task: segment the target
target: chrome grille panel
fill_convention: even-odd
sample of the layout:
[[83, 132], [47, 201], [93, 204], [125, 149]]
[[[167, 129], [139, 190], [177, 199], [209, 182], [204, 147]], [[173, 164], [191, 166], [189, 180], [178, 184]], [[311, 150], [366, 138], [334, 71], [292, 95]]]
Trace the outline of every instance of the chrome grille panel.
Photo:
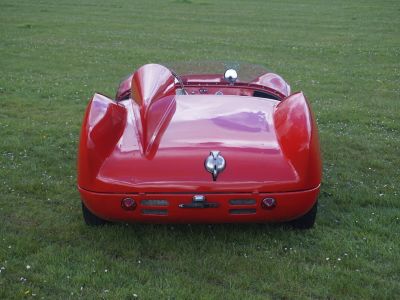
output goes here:
[[255, 214], [256, 213], [256, 209], [230, 209], [229, 212], [230, 214], [239, 215], [251, 214]]
[[233, 199], [229, 200], [230, 205], [254, 205], [256, 204], [256, 200], [254, 199], [249, 198], [247, 199]]
[[159, 215], [157, 216], [164, 215], [168, 215], [168, 211], [165, 209], [143, 209], [142, 212], [143, 215]]
[[141, 200], [141, 202], [140, 202], [142, 206], [168, 206], [168, 204], [169, 204], [167, 200], [155, 199], [144, 199], [146, 200]]

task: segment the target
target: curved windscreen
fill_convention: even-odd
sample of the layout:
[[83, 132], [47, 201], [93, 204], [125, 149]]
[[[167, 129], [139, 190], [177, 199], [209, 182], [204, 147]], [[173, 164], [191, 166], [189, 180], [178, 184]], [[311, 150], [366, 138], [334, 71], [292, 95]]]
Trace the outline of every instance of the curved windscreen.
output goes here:
[[260, 65], [246, 63], [232, 62], [204, 61], [190, 61], [186, 62], [179, 62], [161, 63], [175, 73], [177, 76], [184, 77], [190, 75], [213, 74], [220, 74], [222, 77], [226, 70], [231, 69], [237, 70], [238, 77], [238, 81], [247, 83], [250, 82], [264, 74], [270, 72], [268, 69]]

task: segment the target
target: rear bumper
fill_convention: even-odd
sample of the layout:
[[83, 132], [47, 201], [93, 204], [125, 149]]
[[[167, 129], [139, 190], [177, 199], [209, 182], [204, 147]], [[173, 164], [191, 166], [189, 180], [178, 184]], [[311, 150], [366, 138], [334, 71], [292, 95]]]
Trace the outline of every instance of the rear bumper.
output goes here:
[[[136, 194], [117, 194], [97, 193], [78, 187], [82, 200], [86, 206], [92, 213], [105, 220], [114, 221], [148, 223], [240, 223], [244, 222], [251, 223], [279, 222], [295, 219], [303, 215], [309, 211], [316, 202], [320, 188], [319, 186], [313, 189], [293, 192], [273, 193], [225, 193], [221, 194], [213, 193], [178, 193]], [[202, 208], [182, 208], [178, 205], [192, 203], [193, 195], [204, 195], [208, 203], [215, 203], [218, 207]], [[137, 205], [136, 209], [131, 211], [125, 210], [121, 207], [121, 200], [127, 197], [134, 199]], [[261, 208], [261, 203], [264, 198], [274, 198], [276, 201], [276, 206], [272, 209], [268, 210]], [[248, 204], [235, 205], [238, 201], [231, 200], [246, 199]], [[144, 201], [146, 200], [165, 200], [163, 201]], [[163, 205], [153, 205], [161, 203]]]

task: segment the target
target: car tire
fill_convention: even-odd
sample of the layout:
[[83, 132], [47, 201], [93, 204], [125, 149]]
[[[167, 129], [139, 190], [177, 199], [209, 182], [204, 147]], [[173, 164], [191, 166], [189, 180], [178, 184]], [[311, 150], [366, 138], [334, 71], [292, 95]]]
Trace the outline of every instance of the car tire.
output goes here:
[[108, 222], [107, 221], [100, 218], [95, 215], [87, 208], [83, 202], [82, 203], [82, 207], [83, 217], [86, 224], [90, 226], [99, 226], [104, 225]]
[[290, 222], [289, 223], [293, 228], [298, 229], [309, 229], [313, 227], [315, 222], [317, 211], [318, 200], [313, 206], [311, 209], [311, 210], [301, 217]]

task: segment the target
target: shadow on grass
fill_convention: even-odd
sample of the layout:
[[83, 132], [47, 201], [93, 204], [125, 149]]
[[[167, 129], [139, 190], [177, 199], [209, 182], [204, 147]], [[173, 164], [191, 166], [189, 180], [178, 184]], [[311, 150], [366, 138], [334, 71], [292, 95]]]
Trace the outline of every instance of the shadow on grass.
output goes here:
[[221, 233], [236, 234], [263, 234], [261, 235], [279, 233], [306, 233], [311, 230], [302, 230], [293, 228], [289, 223], [232, 223], [210, 224], [161, 224], [139, 223], [107, 223], [105, 226], [91, 227], [94, 230], [121, 230], [135, 232], [139, 232], [143, 234], [152, 233], [155, 231], [165, 232], [166, 231], [173, 232], [178, 235], [195, 234], [202, 234], [206, 232], [212, 232], [215, 234]]
[[113, 260], [123, 260], [136, 264], [140, 261], [152, 264], [156, 262], [167, 265], [172, 262], [183, 263], [190, 261], [206, 260], [210, 259], [223, 260], [225, 256], [231, 259], [264, 256], [272, 257], [288, 255], [292, 248], [308, 254], [311, 248], [318, 247], [321, 233], [317, 228], [309, 230], [295, 230], [285, 224], [214, 224], [210, 225], [200, 224], [172, 224], [109, 224], [101, 227], [86, 227], [86, 225], [79, 226], [79, 240], [84, 241], [81, 245], [84, 249], [90, 247], [92, 251], [97, 252]]
[[160, 246], [160, 244], [178, 246], [179, 244], [196, 248], [196, 245], [207, 243], [225, 245], [223, 244], [236, 243], [252, 244], [254, 241], [267, 242], [283, 242], [289, 240], [314, 239], [318, 234], [318, 229], [302, 230], [294, 229], [289, 225], [285, 223], [251, 224], [149, 224], [135, 224], [112, 223], [98, 227], [87, 227], [83, 224], [78, 232], [88, 240], [93, 240], [100, 242], [117, 244], [122, 241], [125, 244], [144, 244], [151, 247], [151, 245]]

